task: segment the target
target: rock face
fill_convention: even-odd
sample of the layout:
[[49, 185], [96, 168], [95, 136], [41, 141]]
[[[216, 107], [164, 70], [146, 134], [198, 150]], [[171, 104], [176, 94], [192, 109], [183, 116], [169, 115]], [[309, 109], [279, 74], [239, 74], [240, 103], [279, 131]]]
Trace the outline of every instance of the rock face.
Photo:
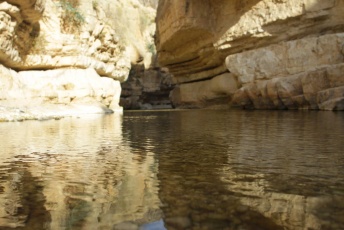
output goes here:
[[120, 104], [124, 109], [132, 110], [141, 109], [169, 109], [173, 106], [169, 97], [170, 95], [170, 91], [174, 88], [174, 84], [172, 82], [172, 78], [170, 74], [162, 69], [158, 68], [154, 68], [146, 69], [142, 64], [132, 65], [132, 67], [127, 81], [121, 84], [122, 90]]
[[[109, 78], [102, 78], [96, 73], [94, 69], [64, 69], [41, 71], [20, 71], [19, 73], [11, 71], [0, 65], [0, 71], [2, 79], [2, 89], [0, 93], [0, 100], [3, 108], [0, 114], [0, 120], [15, 120], [32, 119], [37, 118], [41, 119], [88, 113], [108, 113], [119, 110], [120, 83]], [[4, 107], [12, 108], [5, 113]], [[13, 109], [14, 105], [18, 109]]]
[[175, 107], [199, 108], [213, 106], [211, 107], [223, 105], [227, 108], [231, 100], [230, 96], [236, 92], [237, 88], [237, 82], [236, 78], [233, 74], [229, 73], [225, 73], [217, 76], [209, 80], [183, 84], [173, 90], [171, 94], [171, 98], [173, 102]]
[[[172, 93], [173, 102], [181, 107], [205, 107], [213, 104], [214, 99], [218, 99], [218, 104], [228, 104], [245, 108], [268, 109], [303, 109], [344, 110], [344, 84], [343, 80], [344, 42], [344, 1], [296, 0], [281, 1], [269, 0], [249, 0], [245, 1], [233, 0], [181, 0], [171, 1], [163, 0], [159, 2], [157, 21], [157, 41], [158, 58], [160, 65], [167, 67], [174, 76], [173, 81], [180, 85]], [[213, 83], [220, 75], [224, 80], [223, 73], [229, 76], [228, 71], [231, 75], [226, 82], [214, 88]], [[215, 96], [213, 92], [221, 92]], [[204, 89], [205, 86], [213, 89]]]
[[[93, 112], [122, 111], [118, 104], [121, 90], [120, 83], [127, 79], [132, 63], [141, 62], [146, 66], [150, 66], [153, 54], [154, 44], [153, 37], [155, 30], [154, 20], [155, 16], [155, 1], [144, 2], [150, 7], [143, 6], [139, 0], [119, 0], [114, 3], [110, 1], [62, 0], [8, 0], [0, 2], [0, 73], [0, 105], [2, 112], [0, 116], [0, 120], [13, 120], [13, 113], [26, 120], [28, 118], [46, 117], [47, 113], [46, 107], [52, 105], [60, 109], [65, 106], [63, 114]], [[90, 104], [90, 109], [78, 109], [73, 105], [80, 101], [83, 107]], [[17, 115], [16, 108], [25, 113]], [[68, 112], [72, 103], [74, 108]]]

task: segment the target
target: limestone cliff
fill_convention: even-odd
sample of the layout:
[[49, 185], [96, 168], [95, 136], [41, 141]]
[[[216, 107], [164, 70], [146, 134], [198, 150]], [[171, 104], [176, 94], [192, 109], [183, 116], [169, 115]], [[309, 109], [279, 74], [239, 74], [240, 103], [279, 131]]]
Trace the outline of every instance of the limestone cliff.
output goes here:
[[344, 62], [344, 2], [332, 0], [325, 1], [317, 0], [212, 0], [178, 0], [174, 1], [160, 0], [157, 15], [157, 41], [158, 59], [161, 65], [167, 67], [174, 76], [174, 82], [180, 85], [172, 92], [172, 98], [175, 105], [181, 107], [205, 107], [211, 105], [229, 105], [260, 109], [307, 109], [344, 110], [344, 82], [343, 78]]
[[0, 2], [0, 107], [0, 120], [9, 120], [39, 118], [81, 113], [91, 113], [121, 111], [119, 100], [121, 90], [120, 83], [127, 79], [132, 63], [141, 62], [147, 67], [151, 64], [154, 46], [153, 36], [155, 32], [155, 1], [123, 0], [116, 1], [58, 0], [7, 0]]

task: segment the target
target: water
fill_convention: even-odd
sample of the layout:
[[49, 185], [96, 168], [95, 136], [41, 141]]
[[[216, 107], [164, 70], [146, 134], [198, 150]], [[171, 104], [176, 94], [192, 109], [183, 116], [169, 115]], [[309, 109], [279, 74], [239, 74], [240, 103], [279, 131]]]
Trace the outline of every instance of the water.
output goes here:
[[92, 116], [45, 121], [29, 121], [14, 123], [0, 123], [0, 229], [127, 229], [155, 230], [172, 229], [344, 229], [344, 113], [305, 111], [226, 111], [197, 110], [191, 111], [180, 111], [126, 112], [123, 117], [116, 115]]

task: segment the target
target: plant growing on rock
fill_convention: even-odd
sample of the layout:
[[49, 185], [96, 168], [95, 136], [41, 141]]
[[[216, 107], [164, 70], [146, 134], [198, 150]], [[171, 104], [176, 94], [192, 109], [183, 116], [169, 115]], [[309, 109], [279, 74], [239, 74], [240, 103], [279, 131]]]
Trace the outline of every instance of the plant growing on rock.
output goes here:
[[146, 45], [146, 47], [147, 51], [153, 54], [154, 56], [156, 54], [156, 50], [155, 45], [156, 44], [148, 42]]
[[85, 21], [84, 16], [78, 11], [79, 0], [59, 0], [59, 5], [62, 9], [63, 11], [62, 17], [62, 21], [61, 25], [63, 30], [64, 31], [68, 33], [75, 31], [75, 29], [80, 27]]

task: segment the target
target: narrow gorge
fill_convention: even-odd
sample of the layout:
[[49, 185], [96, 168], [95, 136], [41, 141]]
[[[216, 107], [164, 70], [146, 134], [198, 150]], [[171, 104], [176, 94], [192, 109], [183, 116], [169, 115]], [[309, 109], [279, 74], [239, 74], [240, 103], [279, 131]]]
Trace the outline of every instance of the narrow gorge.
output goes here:
[[0, 120], [42, 119], [76, 114], [118, 112], [124, 109], [205, 108], [284, 109], [344, 110], [344, 82], [343, 78], [344, 44], [344, 2], [336, 0], [323, 1], [313, 0], [229, 0], [201, 0], [152, 1], [144, 0], [93, 1], [79, 0], [8, 0], [0, 2], [0, 43]]
[[0, 0], [0, 229], [57, 230], [61, 229], [76, 230], [110, 229], [119, 230], [303, 230], [344, 229], [344, 63], [344, 0]]

